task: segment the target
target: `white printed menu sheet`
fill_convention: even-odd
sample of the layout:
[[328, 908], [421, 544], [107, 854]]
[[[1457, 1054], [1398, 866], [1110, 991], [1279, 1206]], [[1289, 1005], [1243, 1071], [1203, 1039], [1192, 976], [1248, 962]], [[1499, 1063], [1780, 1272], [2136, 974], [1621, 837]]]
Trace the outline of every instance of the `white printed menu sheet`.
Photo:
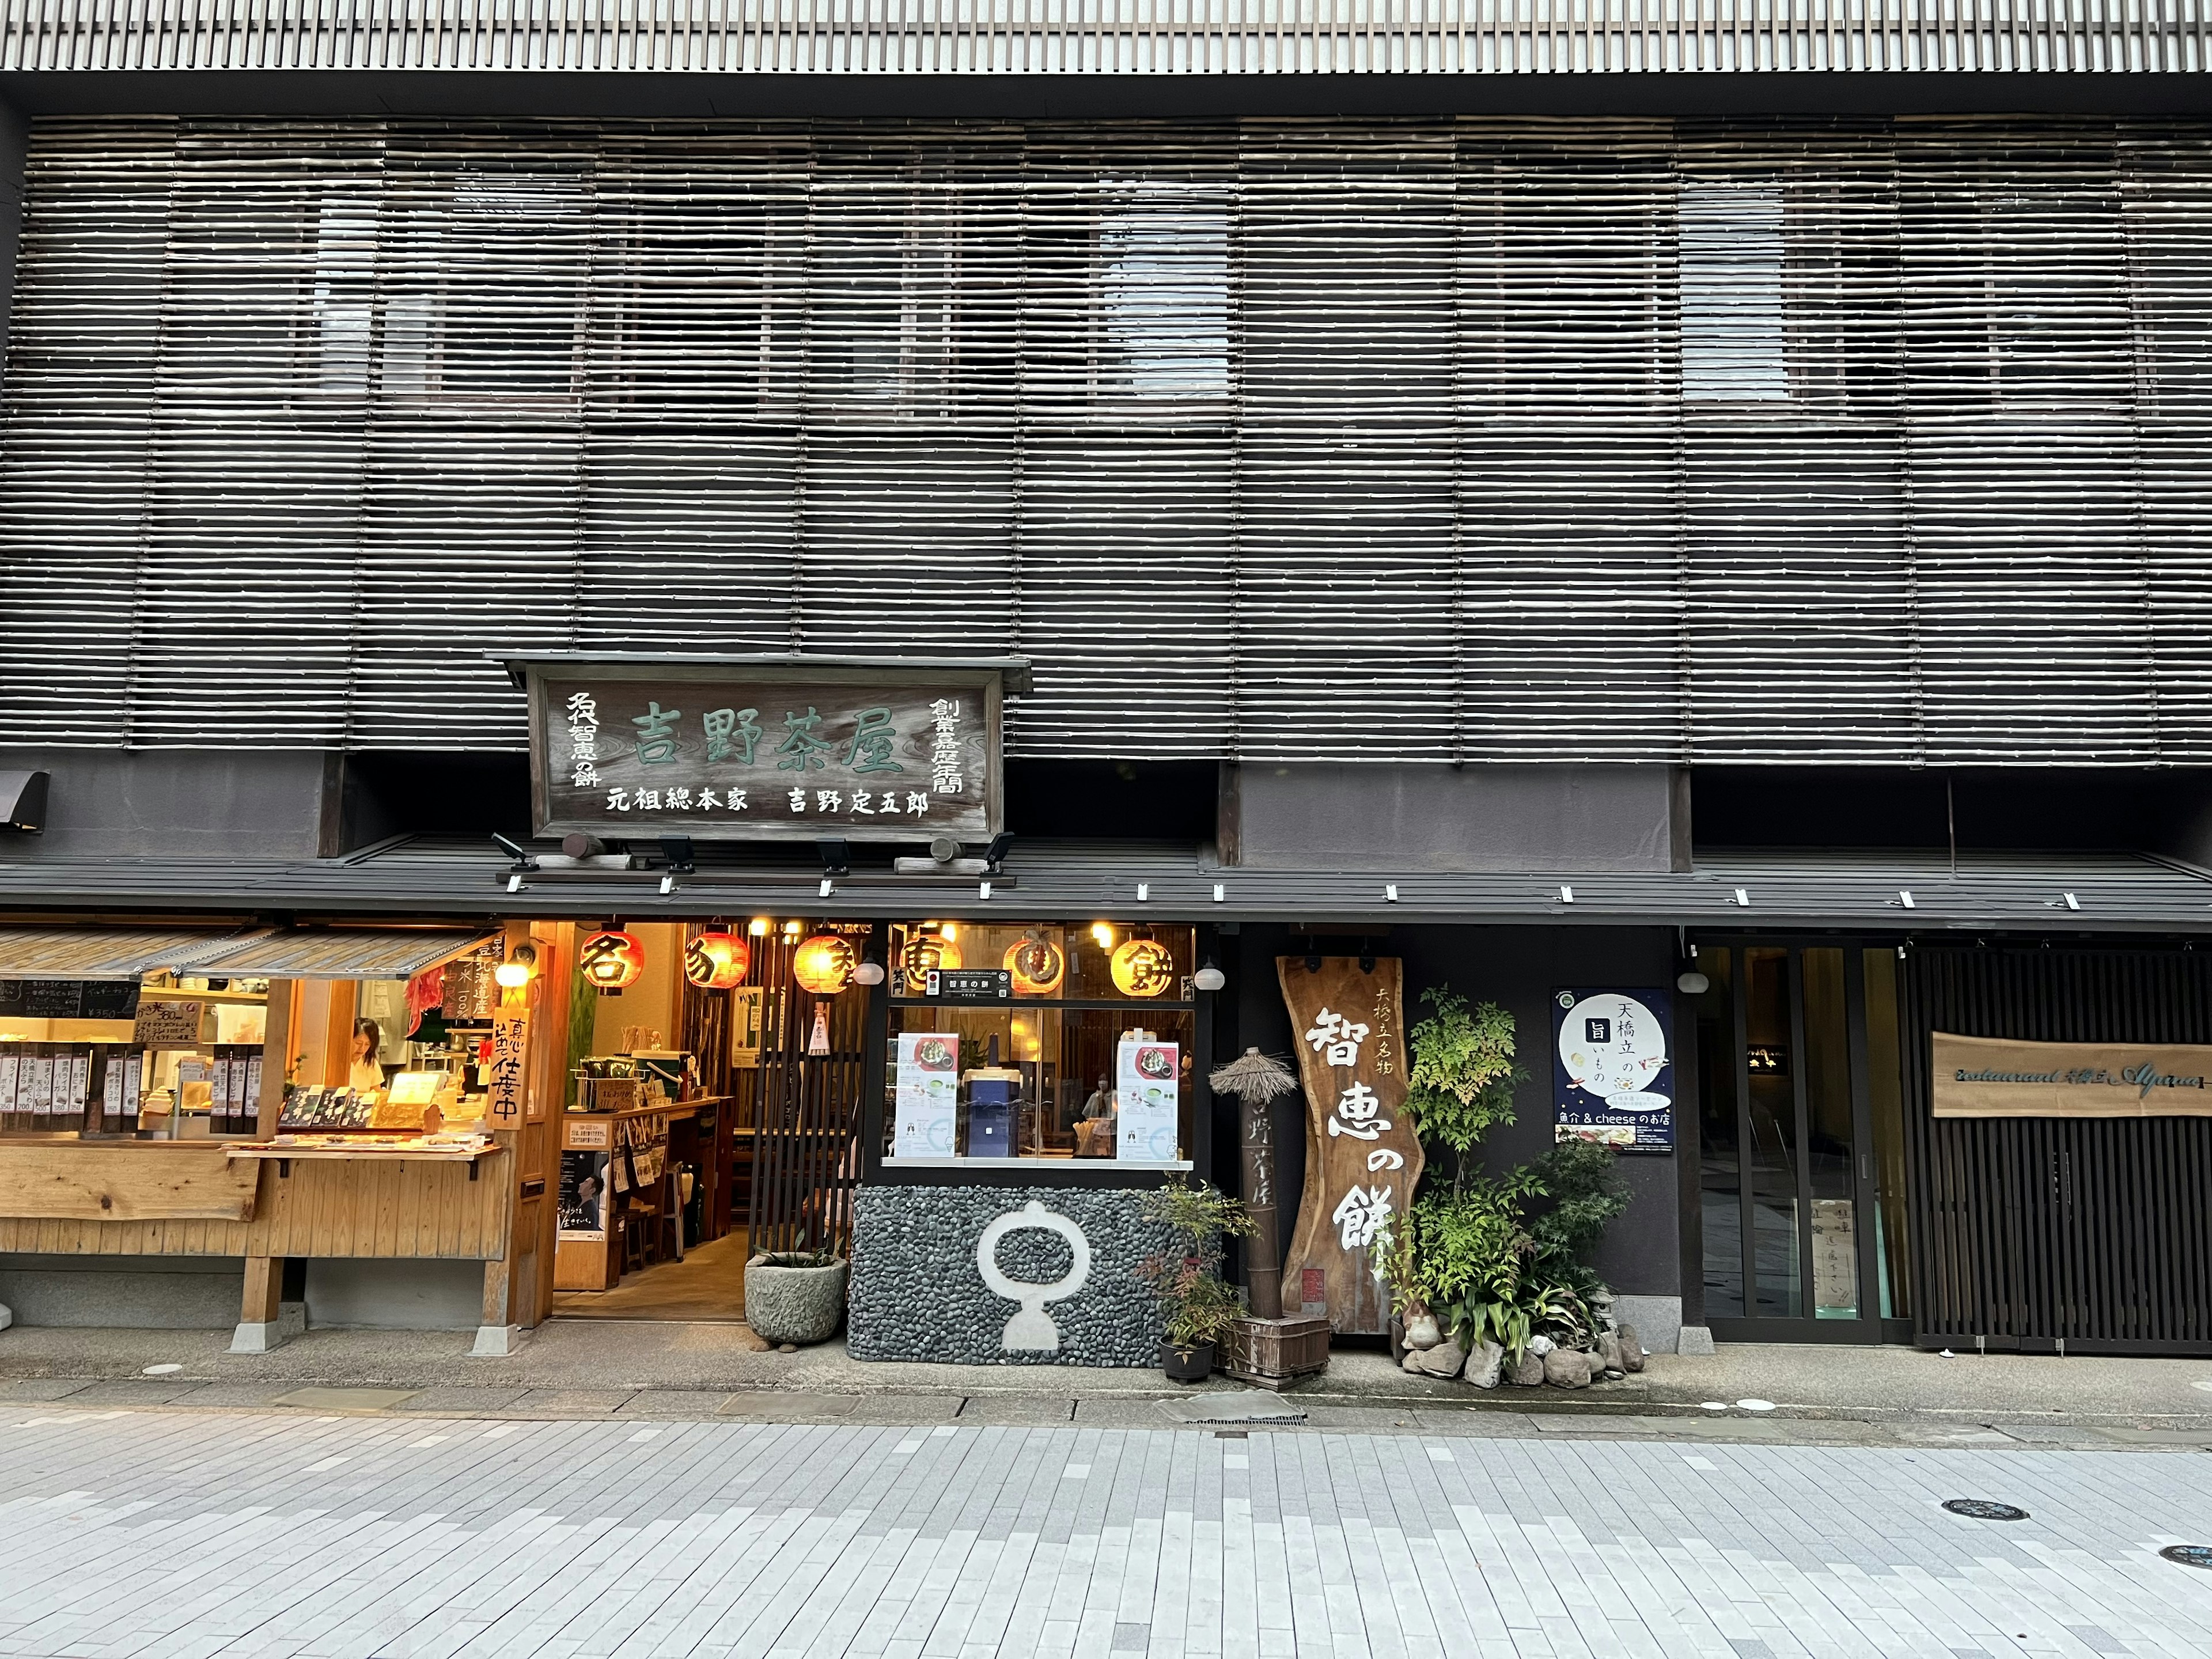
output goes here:
[[1117, 1047], [1116, 1085], [1117, 1109], [1117, 1156], [1121, 1160], [1165, 1163], [1178, 1158], [1180, 1079], [1178, 1045], [1145, 1039], [1124, 1039]]
[[951, 1033], [907, 1032], [897, 1035], [893, 1155], [896, 1157], [951, 1157], [954, 1152], [957, 1134], [959, 1036]]

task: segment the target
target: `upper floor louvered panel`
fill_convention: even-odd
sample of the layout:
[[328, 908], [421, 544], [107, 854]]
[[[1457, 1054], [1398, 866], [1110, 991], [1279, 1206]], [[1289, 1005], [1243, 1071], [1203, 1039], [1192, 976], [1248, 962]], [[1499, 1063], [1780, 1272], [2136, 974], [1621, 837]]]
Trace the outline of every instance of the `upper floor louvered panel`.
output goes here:
[[2212, 764], [2212, 126], [2154, 122], [1928, 121], [1765, 126], [1636, 121], [529, 124], [144, 119], [46, 122], [35, 128], [0, 428], [0, 742], [463, 749], [520, 744], [520, 707], [493, 659], [550, 648], [1024, 655], [1036, 671], [1009, 730], [1017, 753], [1110, 757]]
[[8, 70], [331, 69], [1034, 75], [1569, 74], [1782, 71], [2151, 73], [2204, 70], [2209, 0], [9, 0], [0, 13], [0, 67]]

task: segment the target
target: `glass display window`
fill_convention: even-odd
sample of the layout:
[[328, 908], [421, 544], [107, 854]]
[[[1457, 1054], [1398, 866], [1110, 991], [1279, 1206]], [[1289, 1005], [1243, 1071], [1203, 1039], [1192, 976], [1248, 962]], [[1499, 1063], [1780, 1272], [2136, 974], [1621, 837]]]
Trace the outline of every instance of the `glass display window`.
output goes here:
[[1039, 1161], [1170, 1170], [1190, 1168], [1199, 1107], [1195, 1080], [1193, 927], [1112, 923], [990, 924], [926, 921], [893, 926], [890, 940], [891, 1006], [885, 1066], [884, 1161], [892, 1167]]

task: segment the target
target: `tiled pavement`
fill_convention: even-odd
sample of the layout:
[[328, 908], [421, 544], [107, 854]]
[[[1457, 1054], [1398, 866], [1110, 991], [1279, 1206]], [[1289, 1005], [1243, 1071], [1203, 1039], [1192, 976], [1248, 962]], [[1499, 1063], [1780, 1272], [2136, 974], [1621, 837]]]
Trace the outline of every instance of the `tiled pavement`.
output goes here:
[[[2162, 1544], [2212, 1540], [2201, 1453], [1654, 1442], [1027, 1425], [889, 1427], [617, 1419], [496, 1422], [422, 1413], [319, 1416], [82, 1407], [74, 1400], [0, 1408], [0, 1656], [702, 1656], [1352, 1655], [1533, 1656], [2203, 1655], [2212, 1650], [2212, 1574], [2159, 1559]], [[2005, 1499], [2033, 1512], [2017, 1523], [1966, 1520], [1938, 1507], [1958, 1496]]]

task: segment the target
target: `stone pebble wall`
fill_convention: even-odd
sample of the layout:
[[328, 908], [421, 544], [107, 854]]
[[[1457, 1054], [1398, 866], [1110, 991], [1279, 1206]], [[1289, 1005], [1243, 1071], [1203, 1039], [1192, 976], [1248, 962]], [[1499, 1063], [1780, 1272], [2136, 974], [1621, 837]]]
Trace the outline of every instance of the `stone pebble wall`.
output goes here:
[[[856, 1190], [848, 1344], [853, 1358], [867, 1360], [1146, 1367], [1157, 1365], [1161, 1321], [1152, 1288], [1136, 1272], [1139, 1263], [1170, 1246], [1166, 1230], [1141, 1218], [1141, 1192], [1086, 1188], [869, 1186]], [[1020, 1309], [987, 1287], [976, 1268], [976, 1246], [987, 1225], [1035, 1200], [1075, 1223], [1089, 1243], [1093, 1261], [1083, 1290], [1044, 1309], [1060, 1333], [1059, 1351], [1006, 1352], [1002, 1345], [1006, 1323]], [[995, 1255], [999, 1271], [1015, 1280], [1047, 1284], [1065, 1277], [1073, 1260], [1070, 1244], [1054, 1233], [1024, 1228], [1002, 1236]]]

